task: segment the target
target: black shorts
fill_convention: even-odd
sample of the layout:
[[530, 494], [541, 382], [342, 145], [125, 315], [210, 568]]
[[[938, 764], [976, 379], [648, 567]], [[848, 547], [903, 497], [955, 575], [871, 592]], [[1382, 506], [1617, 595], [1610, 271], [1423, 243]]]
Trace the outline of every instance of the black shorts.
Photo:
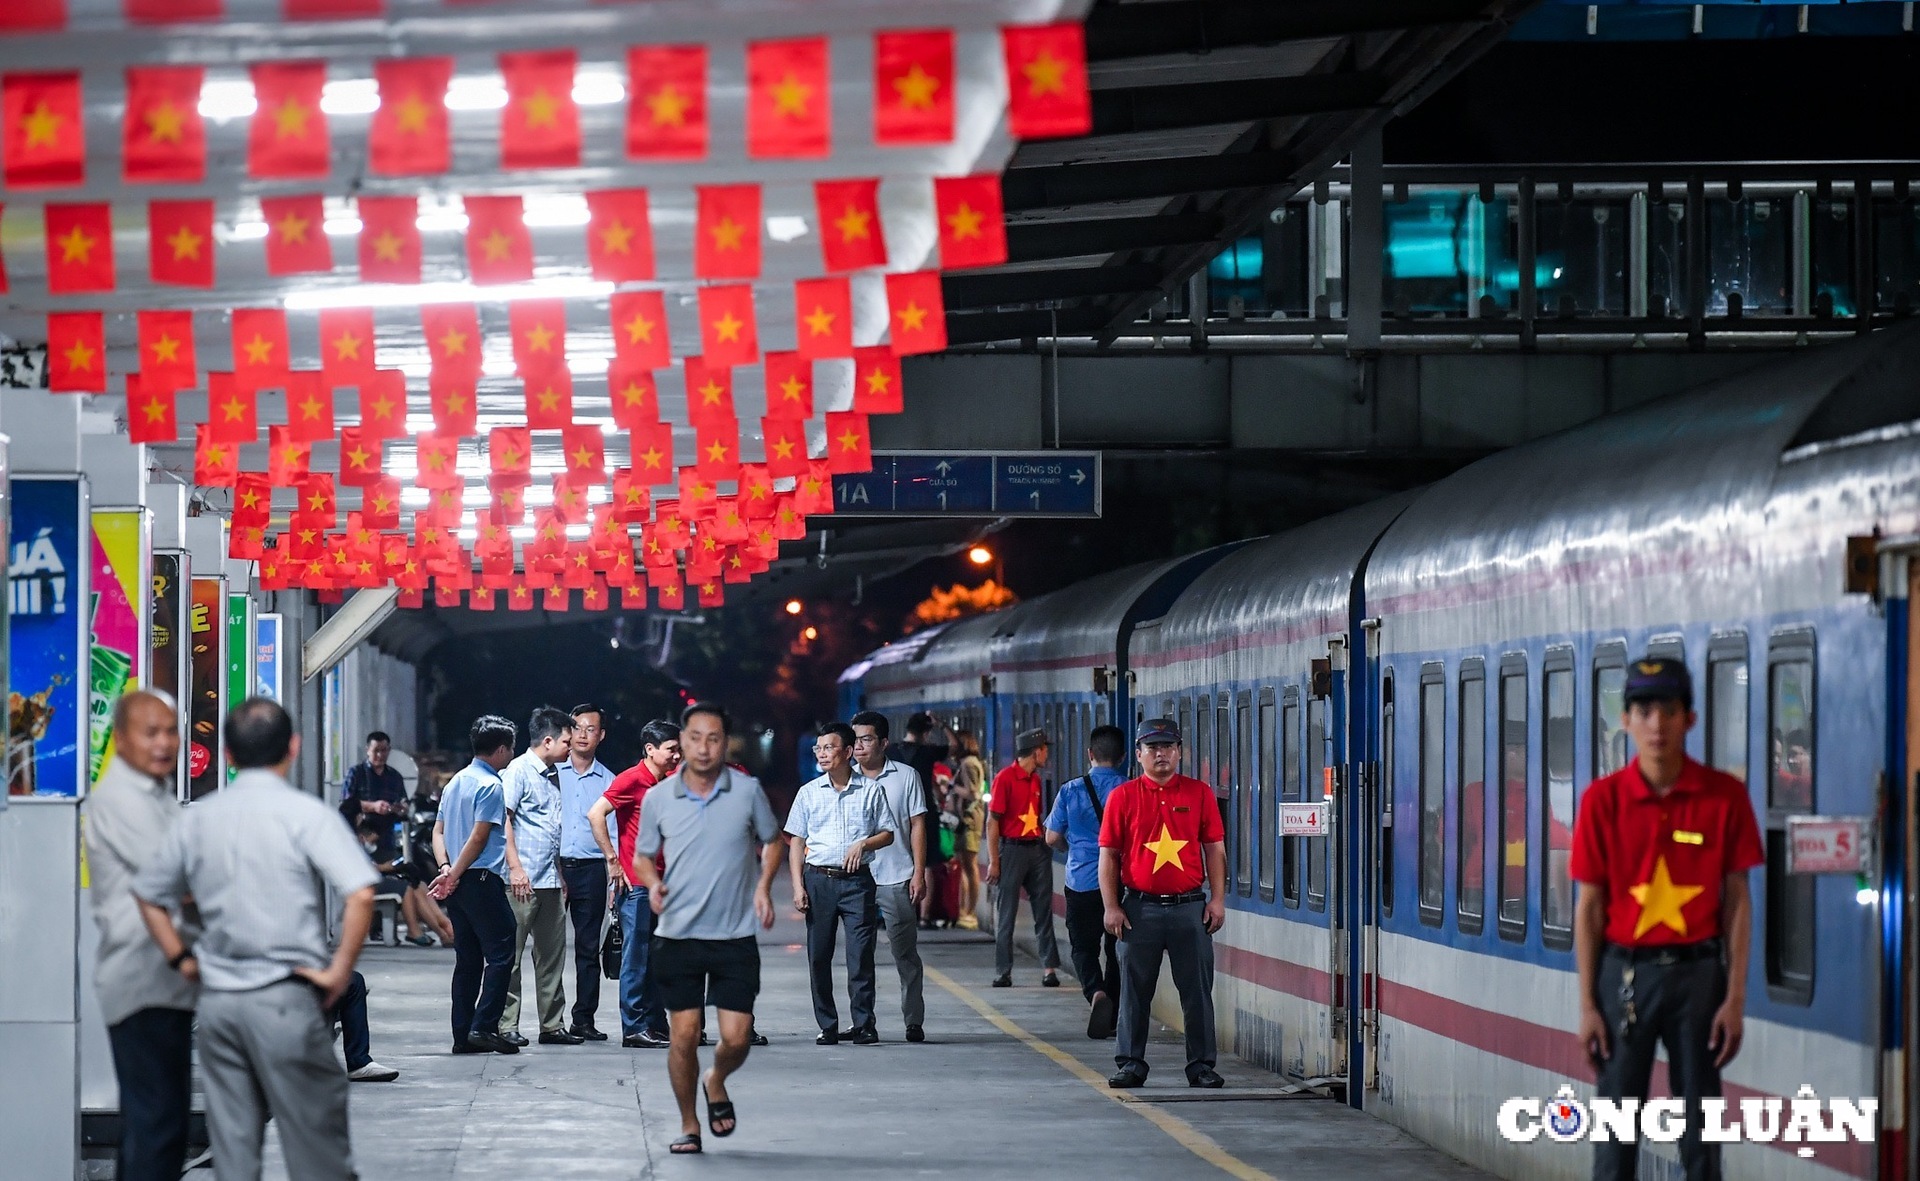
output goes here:
[[401, 877], [393, 875], [382, 875], [375, 886], [375, 896], [397, 897], [404, 897], [409, 887], [409, 883]]
[[699, 1009], [708, 1004], [720, 1009], [750, 1014], [760, 988], [760, 958], [755, 937], [725, 940], [673, 939], [655, 936], [651, 944], [648, 972], [664, 1008], [670, 1012]]

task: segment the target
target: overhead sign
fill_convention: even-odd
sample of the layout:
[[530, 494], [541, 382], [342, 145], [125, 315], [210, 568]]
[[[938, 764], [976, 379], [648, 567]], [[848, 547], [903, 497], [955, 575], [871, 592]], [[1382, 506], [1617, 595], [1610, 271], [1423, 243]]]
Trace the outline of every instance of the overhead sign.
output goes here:
[[1860, 874], [1870, 871], [1872, 851], [1872, 819], [1864, 816], [1807, 816], [1787, 817], [1787, 872], [1791, 874]]
[[1325, 803], [1280, 803], [1279, 808], [1279, 830], [1281, 836], [1326, 836], [1328, 821], [1327, 815], [1328, 807]]
[[999, 453], [908, 451], [874, 454], [872, 472], [833, 476], [836, 514], [855, 516], [1098, 517], [1101, 511], [1101, 453], [1048, 451]]

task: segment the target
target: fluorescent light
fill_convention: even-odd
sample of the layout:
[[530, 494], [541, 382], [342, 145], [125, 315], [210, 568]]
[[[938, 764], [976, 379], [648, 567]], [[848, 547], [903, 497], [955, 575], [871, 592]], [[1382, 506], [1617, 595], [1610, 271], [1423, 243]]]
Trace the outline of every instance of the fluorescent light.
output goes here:
[[411, 285], [356, 285], [291, 292], [282, 303], [287, 310], [308, 310], [362, 307], [411, 307], [444, 302], [505, 302], [536, 298], [601, 298], [612, 294], [615, 284], [581, 277], [562, 277], [502, 285], [477, 285], [465, 282], [440, 282]]
[[576, 72], [572, 96], [576, 103], [583, 106], [616, 104], [625, 100], [626, 90], [618, 74], [609, 71], [581, 70]]
[[446, 108], [451, 111], [492, 110], [503, 108], [507, 104], [509, 96], [503, 85], [497, 77], [453, 78], [449, 85], [445, 101]]
[[251, 81], [211, 81], [203, 83], [198, 106], [199, 112], [205, 119], [226, 120], [251, 116], [257, 109], [257, 103]]
[[517, 370], [515, 362], [510, 359], [493, 358], [483, 361], [481, 372], [483, 376], [492, 377], [510, 377], [515, 375]]
[[583, 195], [538, 195], [526, 198], [524, 202], [523, 221], [527, 227], [571, 227], [588, 225], [591, 214]]
[[358, 235], [363, 230], [363, 222], [357, 217], [349, 216], [329, 217], [323, 224], [324, 232], [330, 236]]
[[264, 239], [268, 236], [269, 228], [266, 222], [262, 221], [235, 222], [230, 234], [230, 239], [236, 241], [243, 241]]
[[416, 219], [416, 226], [422, 233], [443, 232], [463, 232], [468, 228], [469, 220], [463, 211], [450, 208], [439, 208], [420, 214]]
[[320, 105], [322, 112], [331, 115], [360, 115], [371, 114], [380, 107], [377, 84], [371, 78], [328, 82], [324, 85]]
[[777, 215], [766, 218], [766, 230], [769, 237], [779, 242], [790, 242], [805, 236], [809, 231], [809, 225], [803, 217], [791, 215]]

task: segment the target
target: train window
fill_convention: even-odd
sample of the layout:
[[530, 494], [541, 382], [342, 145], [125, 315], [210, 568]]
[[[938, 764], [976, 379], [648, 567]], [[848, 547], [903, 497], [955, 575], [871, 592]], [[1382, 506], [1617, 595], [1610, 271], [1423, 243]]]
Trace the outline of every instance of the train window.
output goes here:
[[[1326, 699], [1310, 697], [1307, 702], [1306, 765], [1305, 788], [1308, 802], [1321, 802], [1326, 799], [1323, 784], [1326, 761]], [[1330, 836], [1302, 838], [1306, 846], [1305, 869], [1307, 880], [1306, 891], [1309, 908], [1319, 910], [1325, 907], [1327, 863], [1327, 846]]]
[[1652, 658], [1661, 659], [1670, 659], [1685, 663], [1685, 651], [1684, 638], [1677, 634], [1669, 633], [1654, 636], [1650, 639], [1647, 648], [1647, 655]]
[[1799, 631], [1773, 637], [1769, 654], [1768, 730], [1771, 744], [1768, 784], [1766, 891], [1766, 968], [1770, 995], [1783, 1001], [1810, 1005], [1813, 993], [1815, 876], [1786, 874], [1786, 817], [1811, 811], [1815, 808], [1814, 754], [1815, 720], [1814, 639], [1811, 632]]
[[1382, 705], [1378, 794], [1380, 799], [1378, 894], [1380, 913], [1391, 917], [1394, 901], [1394, 836], [1392, 827], [1393, 805], [1396, 790], [1394, 749], [1395, 725], [1394, 687], [1392, 673], [1383, 674], [1381, 695]]
[[1527, 823], [1529, 745], [1528, 740], [1528, 676], [1525, 656], [1510, 656], [1503, 660], [1500, 681], [1500, 698], [1502, 773], [1500, 816], [1500, 872], [1498, 876], [1498, 918], [1502, 938], [1523, 940], [1526, 928], [1526, 880], [1529, 843]]
[[1421, 674], [1419, 760], [1419, 803], [1418, 888], [1420, 920], [1425, 924], [1440, 925], [1444, 902], [1445, 862], [1444, 852], [1446, 795], [1445, 770], [1445, 698], [1444, 667], [1438, 663], [1423, 666]]
[[1575, 677], [1571, 649], [1549, 650], [1544, 661], [1543, 762], [1545, 805], [1542, 818], [1544, 859], [1542, 876], [1541, 919], [1544, 944], [1554, 948], [1572, 947], [1573, 888], [1569, 872], [1575, 816]]
[[1592, 765], [1590, 778], [1596, 779], [1614, 773], [1626, 765], [1630, 752], [1630, 743], [1624, 727], [1625, 644], [1611, 643], [1597, 646], [1593, 660], [1592, 734]]
[[1211, 699], [1203, 696], [1197, 701], [1194, 719], [1195, 724], [1190, 732], [1193, 746], [1193, 777], [1212, 784], [1212, 763], [1209, 756], [1210, 718]]
[[1243, 895], [1251, 894], [1253, 888], [1254, 852], [1258, 843], [1254, 838], [1254, 797], [1257, 786], [1253, 777], [1250, 757], [1252, 733], [1250, 697], [1243, 693], [1239, 699], [1236, 711], [1236, 738], [1234, 766], [1239, 770], [1235, 788], [1238, 818], [1234, 840], [1235, 863], [1238, 892]]
[[[1297, 688], [1288, 688], [1285, 692], [1279, 743], [1283, 779], [1282, 792], [1284, 799], [1297, 802], [1301, 797], [1301, 764], [1299, 746], [1300, 713]], [[1284, 901], [1291, 906], [1299, 905], [1298, 857], [1301, 837], [1281, 837], [1281, 858], [1280, 875]]]
[[1275, 701], [1272, 689], [1262, 689], [1260, 696], [1257, 728], [1254, 741], [1259, 753], [1259, 825], [1262, 837], [1259, 843], [1258, 876], [1261, 899], [1271, 902], [1275, 896], [1278, 855], [1276, 845], [1277, 823], [1277, 767], [1275, 749], [1278, 737], [1275, 733]]
[[1745, 782], [1748, 778], [1748, 760], [1750, 679], [1746, 637], [1742, 635], [1715, 636], [1709, 651], [1706, 703], [1707, 718], [1706, 733], [1707, 760], [1710, 765]]
[[1486, 737], [1486, 688], [1484, 668], [1477, 660], [1463, 663], [1459, 686], [1458, 775], [1460, 808], [1458, 884], [1456, 898], [1457, 927], [1464, 933], [1477, 934], [1483, 930], [1485, 905]]

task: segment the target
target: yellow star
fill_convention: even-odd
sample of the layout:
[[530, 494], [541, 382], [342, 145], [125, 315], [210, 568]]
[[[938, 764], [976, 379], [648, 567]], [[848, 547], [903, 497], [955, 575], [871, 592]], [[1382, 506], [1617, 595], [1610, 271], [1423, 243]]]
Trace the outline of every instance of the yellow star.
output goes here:
[[96, 239], [86, 234], [81, 226], [74, 225], [69, 232], [58, 239], [62, 252], [62, 263], [90, 262], [91, 249], [96, 245]]
[[630, 505], [643, 503], [645, 498], [644, 490], [636, 487], [628, 487], [624, 493], [625, 503]]
[[[304, 529], [299, 531], [297, 535], [300, 541], [304, 545], [309, 545], [315, 542], [317, 538], [317, 531], [312, 529]], [[316, 498], [316, 504], [318, 504], [318, 498]]]
[[42, 101], [23, 119], [22, 124], [26, 133], [24, 147], [28, 149], [39, 147], [56, 147], [59, 142], [59, 129], [64, 117], [51, 111], [46, 102]]
[[645, 390], [636, 383], [631, 383], [620, 391], [621, 397], [624, 405], [630, 407], [641, 406], [645, 400]]
[[175, 340], [168, 334], [163, 333], [159, 338], [154, 341], [152, 349], [154, 362], [178, 363], [179, 358], [178, 354], [181, 342]]
[[550, 387], [535, 396], [540, 409], [551, 411], [558, 410], [559, 394]]
[[437, 341], [444, 355], [449, 357], [465, 355], [466, 351], [467, 335], [450, 327]]
[[166, 240], [172, 251], [173, 261], [179, 261], [185, 259], [199, 260], [201, 247], [204, 242], [204, 237], [183, 224], [176, 229]]
[[1180, 851], [1190, 842], [1171, 838], [1169, 826], [1164, 822], [1158, 840], [1143, 843], [1144, 847], [1155, 854], [1154, 872], [1169, 864], [1177, 868], [1183, 867]]
[[772, 445], [777, 458], [786, 459], [791, 457], [795, 448], [795, 444], [793, 440], [784, 437], [775, 440]]
[[372, 573], [372, 566], [368, 560], [362, 559], [358, 564], [359, 574], [366, 575]]
[[429, 468], [436, 472], [444, 470], [447, 457], [440, 449], [430, 449], [423, 451], [423, 456]]
[[891, 381], [890, 374], [883, 369], [876, 369], [866, 374], [866, 383], [868, 392], [872, 394], [884, 394], [890, 389]]
[[209, 447], [206, 453], [206, 459], [208, 467], [218, 467], [224, 465], [227, 461], [227, 453], [223, 446], [216, 444]]
[[265, 365], [271, 361], [273, 350], [273, 344], [257, 333], [254, 337], [243, 346], [249, 365]]
[[742, 248], [745, 228], [729, 217], [723, 217], [709, 230], [716, 250], [727, 251], [736, 251]]
[[386, 419], [392, 415], [395, 405], [392, 400], [382, 395], [370, 404], [374, 420]]
[[83, 341], [76, 340], [62, 353], [71, 370], [92, 370], [95, 351]]
[[575, 461], [575, 466], [583, 469], [591, 466], [593, 461], [592, 452], [582, 444], [578, 449], [571, 453], [571, 458]]
[[630, 243], [635, 231], [617, 219], [600, 232], [600, 238], [603, 250], [609, 253], [624, 255], [630, 254]]
[[390, 511], [393, 505], [392, 498], [377, 493], [373, 500], [373, 509], [376, 514], [384, 514]]
[[799, 402], [806, 389], [805, 383], [801, 382], [796, 375], [789, 374], [779, 387], [784, 400]]
[[727, 449], [723, 443], [717, 441], [707, 445], [706, 452], [709, 461], [715, 463], [723, 463], [726, 459]]
[[1029, 98], [1035, 98], [1050, 94], [1065, 95], [1066, 63], [1043, 49], [1039, 55], [1021, 67], [1021, 71], [1027, 83]]
[[718, 405], [722, 396], [726, 391], [715, 379], [709, 378], [706, 383], [699, 387], [697, 391], [701, 396], [704, 405]]
[[364, 469], [371, 454], [357, 444], [353, 450], [345, 454], [351, 466]]
[[516, 447], [508, 446], [503, 450], [501, 458], [504, 465], [509, 469], [517, 467], [521, 459], [521, 454]]
[[274, 116], [277, 137], [282, 139], [291, 138], [304, 138], [307, 134], [310, 111], [296, 99], [289, 98], [279, 107]]
[[150, 141], [156, 143], [181, 143], [183, 139], [184, 118], [180, 110], [169, 101], [163, 99], [144, 114]]
[[530, 352], [548, 352], [556, 333], [542, 323], [537, 323], [528, 330], [526, 339]]
[[860, 434], [850, 428], [836, 439], [843, 447], [843, 451], [858, 451], [861, 440]]
[[156, 398], [147, 402], [142, 408], [146, 421], [150, 423], [156, 423], [164, 420], [166, 411], [164, 403], [160, 399]]
[[739, 569], [743, 565], [743, 561], [737, 553], [729, 556], [728, 561], [730, 566], [735, 569]]
[[1680, 886], [1672, 882], [1664, 856], [1657, 859], [1651, 881], [1631, 887], [1628, 892], [1641, 909], [1635, 926], [1634, 937], [1638, 938], [1656, 926], [1664, 925], [1679, 935], [1685, 936], [1688, 932], [1683, 907], [1704, 891], [1704, 886]]
[[869, 239], [872, 215], [869, 211], [849, 204], [841, 216], [832, 223], [840, 230], [844, 242], [850, 242], [856, 239]]
[[656, 448], [650, 448], [639, 457], [644, 467], [651, 469], [661, 468], [664, 458], [664, 454]]
[[836, 317], [834, 313], [826, 309], [821, 305], [817, 305], [814, 309], [803, 318], [803, 322], [807, 325], [810, 335], [817, 336], [830, 334]]
[[557, 128], [557, 113], [561, 104], [543, 88], [537, 90], [524, 101], [523, 108], [525, 125], [529, 128]]
[[650, 119], [655, 126], [683, 126], [691, 100], [670, 84], [661, 87], [646, 99]]
[[1025, 827], [1023, 831], [1030, 835], [1039, 831], [1039, 818], [1036, 804], [1030, 800], [1027, 810], [1018, 817], [1023, 823]]
[[984, 217], [980, 212], [973, 209], [969, 203], [963, 201], [945, 220], [955, 241], [961, 241], [980, 237]]
[[922, 308], [915, 302], [910, 300], [907, 305], [896, 313], [901, 329], [908, 332], [916, 332], [923, 331], [928, 313], [926, 309]]
[[311, 221], [303, 217], [289, 210], [276, 225], [282, 241], [286, 243], [306, 243]]
[[389, 230], [383, 230], [374, 239], [372, 243], [374, 255], [377, 261], [399, 263], [402, 258], [403, 239]]
[[410, 92], [395, 106], [395, 125], [397, 130], [404, 134], [424, 134], [428, 128], [431, 111], [430, 106], [422, 100], [417, 93]]
[[343, 334], [332, 342], [338, 360], [359, 360], [360, 354], [361, 340], [350, 332]]
[[656, 323], [645, 317], [643, 313], [636, 312], [633, 318], [626, 322], [624, 326], [627, 332], [630, 344], [650, 343]]
[[808, 105], [814, 88], [798, 80], [793, 74], [788, 73], [774, 86], [772, 92], [777, 113], [796, 119], [806, 117]]
[[690, 498], [697, 500], [709, 498], [713, 495], [713, 491], [706, 483], [696, 479], [689, 489]]
[[892, 85], [900, 100], [901, 105], [905, 107], [932, 110], [933, 99], [940, 85], [939, 80], [924, 70], [919, 63], [915, 61], [907, 72], [892, 79]]
[[446, 395], [443, 399], [443, 408], [451, 414], [459, 414], [464, 412], [467, 402], [466, 395], [455, 392]]
[[244, 420], [246, 409], [244, 400], [238, 395], [221, 404], [223, 421], [231, 422]]
[[483, 261], [490, 262], [505, 262], [511, 257], [512, 240], [502, 230], [495, 228], [481, 241]]
[[302, 413], [303, 419], [318, 419], [323, 406], [319, 400], [310, 395], [305, 400], [297, 404]]
[[734, 317], [729, 310], [719, 319], [715, 321], [714, 326], [717, 342], [733, 342], [737, 343], [740, 339], [741, 330], [744, 326], [744, 321]]

